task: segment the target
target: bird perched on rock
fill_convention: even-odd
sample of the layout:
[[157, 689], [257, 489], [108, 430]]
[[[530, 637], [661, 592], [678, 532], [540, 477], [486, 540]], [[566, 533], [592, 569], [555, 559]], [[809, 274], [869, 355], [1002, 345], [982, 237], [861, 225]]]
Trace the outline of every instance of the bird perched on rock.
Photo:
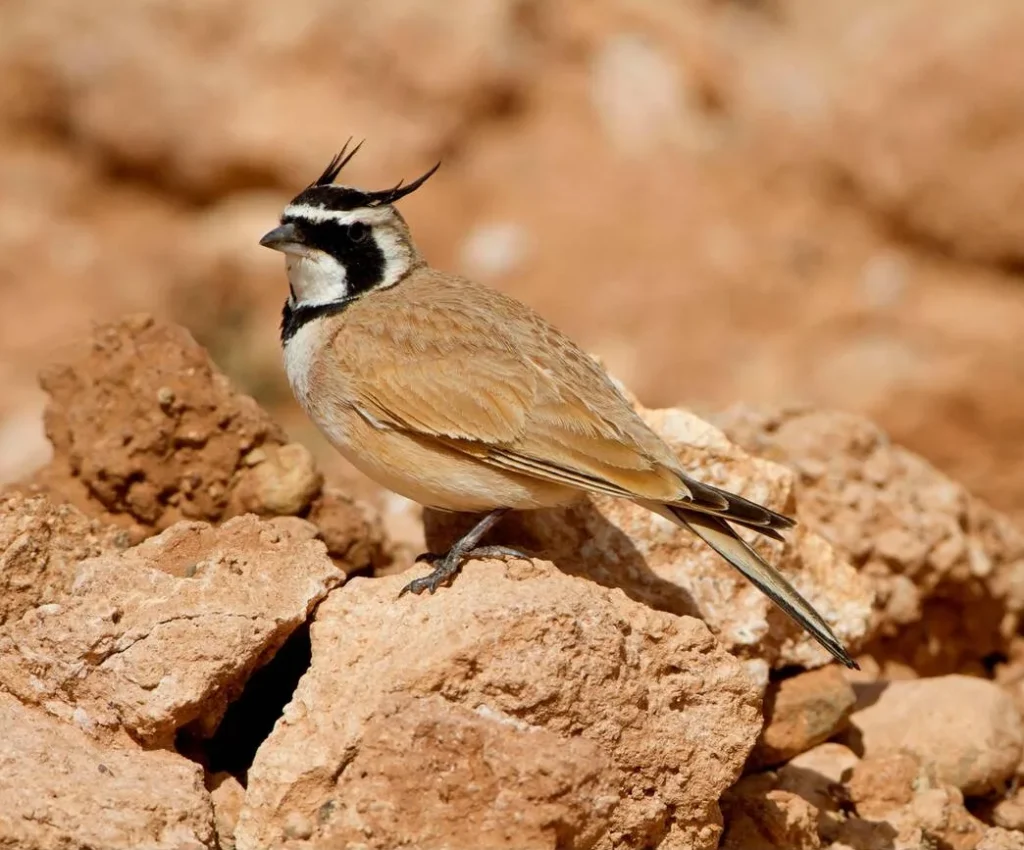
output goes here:
[[423, 185], [438, 165], [407, 185], [371, 192], [334, 183], [357, 150], [345, 146], [318, 178], [287, 205], [278, 224], [259, 243], [285, 254], [289, 291], [280, 328], [286, 371], [295, 397], [332, 444], [358, 469], [393, 491], [434, 509], [485, 514], [479, 522], [443, 555], [420, 557], [433, 562], [433, 570], [402, 589], [417, 594], [449, 582], [468, 557], [523, 557], [509, 548], [480, 545], [482, 538], [507, 511], [563, 506], [591, 492], [632, 500], [696, 534], [750, 580], [848, 667], [856, 665], [823, 618], [787, 581], [736, 534], [730, 523], [777, 539], [794, 521], [754, 502], [693, 479], [680, 466], [672, 451], [639, 417], [599, 365], [567, 337], [524, 304], [472, 281], [431, 268], [420, 254], [395, 203]]

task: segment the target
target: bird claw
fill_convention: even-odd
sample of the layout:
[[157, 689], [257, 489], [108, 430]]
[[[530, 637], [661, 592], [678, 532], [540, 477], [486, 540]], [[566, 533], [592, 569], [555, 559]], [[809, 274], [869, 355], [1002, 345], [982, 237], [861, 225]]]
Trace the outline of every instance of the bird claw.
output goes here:
[[527, 555], [518, 550], [503, 546], [485, 546], [462, 552], [454, 548], [445, 555], [439, 555], [427, 552], [417, 556], [414, 562], [424, 562], [435, 565], [432, 572], [409, 582], [399, 593], [399, 599], [407, 593], [419, 595], [426, 589], [433, 595], [440, 586], [451, 583], [464, 561], [476, 558], [527, 559]]

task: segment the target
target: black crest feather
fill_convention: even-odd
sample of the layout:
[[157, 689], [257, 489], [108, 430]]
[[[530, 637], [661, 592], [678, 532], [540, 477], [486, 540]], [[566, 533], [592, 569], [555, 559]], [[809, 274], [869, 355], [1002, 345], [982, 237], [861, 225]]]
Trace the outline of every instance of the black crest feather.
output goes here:
[[341, 150], [331, 160], [320, 176], [301, 193], [291, 203], [306, 203], [330, 209], [349, 210], [365, 207], [377, 207], [392, 204], [420, 188], [440, 168], [440, 161], [425, 173], [407, 185], [402, 181], [393, 187], [385, 190], [369, 191], [334, 184], [335, 179], [361, 148], [363, 141], [349, 151], [349, 146], [352, 141], [351, 136]]
[[353, 141], [351, 136], [346, 142], [341, 150], [332, 159], [323, 172], [311, 186], [324, 186], [333, 184], [340, 172], [356, 154], [362, 146], [363, 141], [360, 141], [351, 151], [346, 154], [349, 144]]

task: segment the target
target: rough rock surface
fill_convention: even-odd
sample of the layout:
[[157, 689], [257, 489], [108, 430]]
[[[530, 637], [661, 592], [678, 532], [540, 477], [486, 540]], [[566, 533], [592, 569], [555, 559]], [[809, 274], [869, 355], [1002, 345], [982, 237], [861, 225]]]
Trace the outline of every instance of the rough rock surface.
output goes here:
[[[845, 757], [837, 753], [821, 754], [802, 766], [791, 763], [777, 773], [764, 773], [746, 776], [722, 798], [727, 830], [721, 844], [722, 850], [817, 850], [824, 847], [833, 850], [919, 850], [938, 847], [947, 850], [975, 850], [979, 847], [1014, 847], [1019, 836], [986, 826], [966, 810], [960, 790], [937, 782], [933, 774], [912, 756], [900, 753], [859, 761], [848, 750]], [[816, 763], [825, 773], [815, 770]]]
[[55, 601], [69, 591], [74, 579], [75, 565], [78, 561], [127, 546], [126, 534], [95, 520], [89, 520], [73, 507], [66, 505], [56, 506], [44, 498], [27, 498], [16, 495], [0, 496], [0, 624], [18, 618], [31, 608]]
[[764, 700], [765, 726], [750, 758], [749, 767], [760, 767], [786, 762], [816, 745], [826, 741], [845, 726], [856, 701], [853, 689], [840, 669], [835, 664], [822, 669], [811, 671], [769, 684]]
[[882, 429], [853, 414], [798, 408], [768, 412], [737, 408], [715, 419], [730, 437], [752, 453], [780, 461], [796, 473], [795, 489], [801, 520], [828, 539], [874, 586], [879, 601], [875, 629], [880, 637], [868, 651], [903, 661], [921, 673], [949, 672], [994, 652], [1005, 651], [1020, 622], [1024, 603], [1024, 532], [918, 456], [890, 442]]
[[995, 684], [975, 677], [952, 675], [921, 680], [884, 682], [859, 686], [858, 708], [851, 716], [847, 735], [852, 745], [868, 756], [876, 758], [892, 752], [910, 753], [929, 769], [940, 783], [954, 786], [967, 794], [983, 794], [999, 788], [1017, 771], [1024, 753], [1024, 727], [1012, 698]]
[[44, 417], [55, 455], [49, 466], [22, 487], [74, 505], [87, 514], [128, 527], [136, 540], [183, 519], [214, 522], [241, 514], [314, 516], [331, 551], [348, 569], [362, 569], [382, 560], [380, 521], [337, 490], [323, 491], [323, 479], [306, 447], [287, 441], [281, 428], [250, 398], [237, 391], [185, 329], [143, 316], [135, 316], [95, 328], [91, 342], [44, 372], [40, 382], [51, 398]]
[[0, 628], [0, 686], [27, 704], [37, 705], [95, 735], [121, 732], [149, 746], [171, 746], [176, 730], [191, 723], [213, 732], [229, 701], [238, 695], [250, 673], [269, 659], [296, 627], [304, 623], [314, 605], [345, 577], [326, 555], [323, 544], [314, 540], [315, 528], [302, 520], [283, 518], [264, 523], [252, 516], [235, 518], [217, 529], [201, 523], [181, 523], [124, 553], [104, 555], [78, 563], [68, 594], [34, 608]]
[[[549, 558], [566, 572], [585, 576], [609, 587], [620, 587], [631, 597], [660, 610], [702, 617], [728, 649], [746, 657], [763, 658], [776, 667], [794, 664], [815, 667], [831, 657], [758, 590], [694, 536], [645, 509], [620, 499], [593, 497], [566, 509], [524, 512], [504, 518], [488, 538]], [[747, 454], [712, 426], [685, 410], [640, 410], [642, 417], [677, 451], [682, 467], [699, 480], [739, 493], [779, 511], [801, 513], [794, 499], [796, 475], [784, 466]], [[839, 638], [854, 648], [866, 636], [873, 598], [869, 585], [826, 541], [801, 523], [781, 543], [751, 534], [759, 551], [779, 568], [832, 625]], [[432, 551], [443, 551], [467, 524], [465, 517], [425, 511], [427, 539]]]
[[[700, 621], [648, 609], [617, 593], [566, 575], [544, 562], [471, 562], [452, 586], [434, 596], [395, 598], [408, 576], [351, 581], [319, 606], [311, 629], [312, 665], [250, 769], [247, 797], [236, 834], [239, 850], [268, 846], [302, 847], [285, 842], [289, 835], [317, 842], [359, 836], [369, 847], [442, 846], [431, 823], [396, 815], [412, 793], [440, 817], [462, 816], [475, 798], [506, 805], [484, 770], [485, 763], [512, 782], [508, 805], [534, 807], [516, 834], [518, 819], [492, 819], [490, 812], [475, 812], [479, 846], [516, 846], [713, 848], [720, 830], [715, 801], [738, 775], [760, 729], [759, 692], [741, 664], [724, 652]], [[433, 773], [426, 788], [411, 786], [404, 767], [412, 737], [423, 750], [416, 764], [441, 765], [455, 758], [458, 775], [479, 777], [471, 784], [455, 783]], [[451, 750], [460, 735], [470, 744], [460, 757]], [[383, 721], [409, 708], [411, 718]]]
[[106, 748], [82, 731], [19, 703], [9, 695], [0, 692], [0, 777], [0, 846], [28, 850], [67, 850], [71, 848], [102, 848], [106, 850], [213, 850], [216, 846], [212, 809], [203, 785], [202, 768], [170, 752]]

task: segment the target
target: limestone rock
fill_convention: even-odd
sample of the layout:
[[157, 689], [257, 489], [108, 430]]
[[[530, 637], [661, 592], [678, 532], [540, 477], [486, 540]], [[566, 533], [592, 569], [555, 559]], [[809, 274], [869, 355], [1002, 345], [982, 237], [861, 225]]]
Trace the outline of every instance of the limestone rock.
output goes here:
[[833, 773], [830, 778], [807, 768], [795, 768], [792, 762], [777, 773], [750, 774], [725, 794], [722, 803], [727, 828], [721, 846], [725, 850], [775, 850], [779, 848], [828, 848], [832, 850], [888, 848], [892, 850], [921, 850], [930, 846], [955, 850], [975, 850], [983, 840], [1003, 840], [966, 810], [962, 793], [954, 787], [937, 783], [933, 772], [911, 755], [896, 753], [860, 761], [838, 753], [820, 754], [815, 759]]
[[[627, 595], [656, 609], [703, 618], [726, 648], [743, 656], [764, 658], [777, 667], [793, 664], [819, 666], [831, 657], [742, 576], [694, 536], [645, 509], [623, 500], [594, 496], [566, 509], [523, 512], [504, 519], [487, 538], [547, 557], [568, 573], [585, 576], [608, 587], [621, 587]], [[642, 417], [676, 450], [683, 468], [700, 480], [735, 492], [785, 513], [793, 513], [796, 475], [786, 467], [747, 454], [708, 423], [683, 410], [640, 410]], [[823, 615], [841, 640], [854, 647], [866, 635], [873, 597], [868, 583], [822, 538], [801, 523], [781, 543], [751, 534], [758, 551], [778, 567]], [[428, 511], [424, 514], [430, 551], [443, 551], [467, 525], [466, 518]]]
[[837, 666], [833, 665], [822, 669], [811, 671], [769, 685], [764, 703], [766, 721], [757, 745], [751, 755], [750, 766], [755, 767], [782, 763], [825, 741], [845, 726], [856, 699], [853, 689]]
[[208, 777], [206, 784], [209, 789], [214, 813], [214, 821], [218, 844], [218, 850], [235, 850], [234, 834], [239, 814], [244, 802], [245, 789], [233, 775], [222, 772]]
[[235, 494], [244, 511], [260, 514], [289, 516], [303, 514], [320, 493], [323, 485], [323, 477], [317, 469], [311, 451], [297, 442], [283, 445], [272, 445], [249, 452], [243, 459], [248, 471], [244, 474]]
[[30, 850], [66, 850], [70, 848], [102, 848], [106, 850], [213, 850], [217, 847], [210, 802], [203, 786], [202, 769], [170, 751], [106, 748], [84, 732], [19, 703], [9, 695], [0, 692], [0, 778], [0, 846]]
[[973, 850], [985, 833], [985, 826], [966, 810], [962, 793], [956, 788], [936, 782], [934, 771], [911, 755], [896, 753], [862, 760], [854, 769], [846, 789], [859, 817], [869, 822], [887, 824], [894, 833], [892, 846], [901, 850], [913, 850], [929, 844], [957, 850]]
[[[350, 582], [319, 605], [311, 629], [312, 665], [249, 771], [246, 802], [235, 837], [241, 850], [282, 845], [288, 823], [315, 842], [368, 825], [381, 830], [364, 839], [372, 847], [391, 847], [403, 839], [431, 842], [436, 836], [414, 811], [398, 810], [415, 782], [429, 791], [417, 804], [446, 823], [498, 792], [479, 770], [482, 742], [495, 742], [488, 759], [511, 784], [511, 807], [528, 800], [545, 812], [543, 824], [530, 814], [522, 823], [535, 845], [609, 848], [631, 842], [670, 848], [713, 848], [719, 832], [716, 801], [739, 773], [760, 728], [758, 689], [738, 662], [723, 651], [700, 621], [649, 609], [616, 592], [565, 575], [546, 562], [469, 562], [455, 584], [434, 596], [396, 598], [408, 575]], [[474, 846], [496, 846], [504, 832], [491, 813], [477, 812], [471, 821], [484, 830]], [[437, 773], [454, 758], [458, 774], [479, 776], [473, 784], [452, 784]], [[439, 731], [417, 737], [416, 774], [404, 776], [410, 741], [418, 729]], [[375, 793], [386, 795], [377, 812], [367, 803], [351, 807], [349, 800], [372, 800]], [[471, 742], [462, 757], [452, 755], [452, 736]], [[415, 722], [394, 716], [408, 707]], [[603, 759], [603, 776], [592, 775]]]
[[[554, 732], [487, 711], [485, 705], [473, 709], [437, 696], [389, 700], [367, 724], [356, 754], [340, 776], [333, 796], [316, 813], [327, 824], [316, 848], [363, 846], [386, 848], [404, 845], [420, 848], [474, 847], [478, 848], [554, 846], [566, 836], [573, 836], [573, 846], [591, 847], [606, 830], [619, 797], [613, 766], [598, 743], [581, 737], [565, 739]], [[308, 838], [314, 833], [313, 820], [293, 810], [283, 819], [283, 838]]]
[[987, 829], [974, 850], [1024, 850], [1024, 835], [1021, 831], [995, 827]]
[[967, 794], [982, 794], [999, 787], [1016, 772], [1024, 750], [1024, 731], [1019, 713], [1010, 696], [993, 683], [973, 677], [952, 675], [943, 677], [860, 686], [859, 707], [852, 715], [848, 736], [862, 747], [866, 756], [875, 757], [894, 752], [910, 753], [933, 771], [937, 782], [954, 786]]
[[70, 505], [58, 506], [41, 497], [27, 498], [12, 494], [6, 496], [0, 495], [0, 624], [18, 618], [28, 610], [39, 605], [55, 602], [69, 590], [73, 581], [75, 562], [128, 545], [124, 534], [95, 520], [89, 520]]
[[749, 451], [783, 462], [798, 475], [796, 488], [800, 519], [827, 539], [869, 579], [877, 595], [876, 631], [891, 638], [875, 642], [870, 651], [908, 663], [922, 674], [948, 672], [1006, 647], [1019, 625], [1024, 604], [1024, 535], [1005, 517], [982, 503], [923, 459], [892, 443], [878, 427], [856, 415], [800, 408], [758, 411], [737, 408], [715, 419], [733, 439]]
[[70, 593], [54, 602], [39, 606], [0, 629], [0, 685], [24, 702], [38, 705], [94, 734], [123, 731], [150, 746], [169, 746], [178, 728], [194, 722], [212, 733], [229, 700], [237, 696], [251, 672], [267, 661], [330, 588], [343, 581], [343, 575], [326, 556], [323, 544], [312, 539], [316, 529], [304, 521], [284, 518], [266, 523], [251, 516], [236, 518], [216, 529], [200, 523], [182, 523], [122, 554], [108, 554], [78, 563]]
[[769, 774], [760, 774], [746, 777], [727, 793], [722, 802], [727, 821], [727, 830], [721, 845], [722, 850], [772, 850], [783, 847], [793, 850], [817, 850], [823, 846], [818, 831], [818, 812], [812, 804], [796, 793], [776, 788], [775, 778]]

